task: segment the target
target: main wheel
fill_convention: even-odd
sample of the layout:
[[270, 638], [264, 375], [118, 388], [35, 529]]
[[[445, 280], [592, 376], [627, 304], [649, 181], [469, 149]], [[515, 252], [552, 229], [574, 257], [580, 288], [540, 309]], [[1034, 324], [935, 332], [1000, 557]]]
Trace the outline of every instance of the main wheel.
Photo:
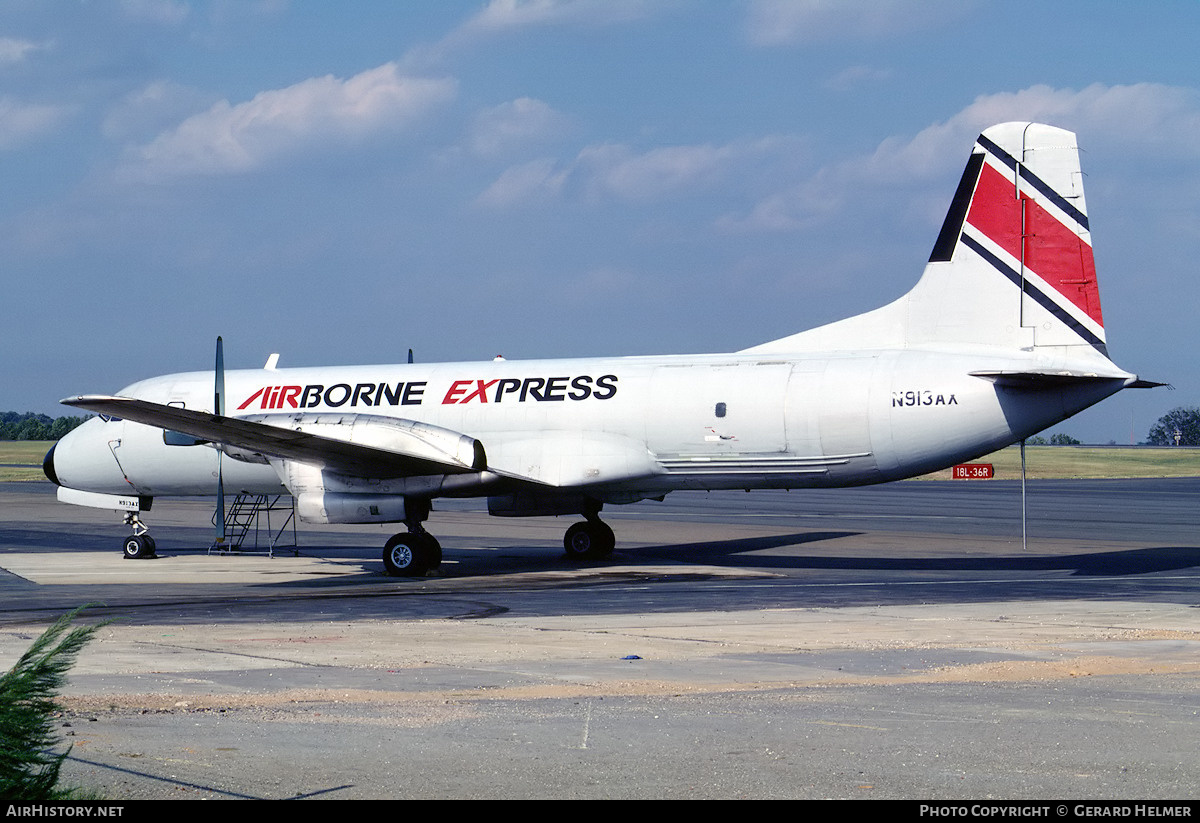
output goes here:
[[608, 524], [598, 521], [584, 521], [574, 524], [568, 529], [564, 538], [564, 546], [568, 557], [579, 559], [595, 559], [607, 557], [611, 554], [615, 546], [615, 536]]
[[123, 554], [126, 559], [142, 559], [150, 557], [154, 555], [154, 544], [151, 537], [144, 535], [131, 535], [124, 540], [123, 547]]
[[[433, 553], [428, 542], [423, 535], [411, 533], [398, 533], [390, 538], [385, 544], [383, 552], [383, 561], [386, 573], [391, 576], [423, 576], [430, 567]], [[440, 546], [437, 554], [440, 555]]]
[[432, 534], [426, 533], [419, 535], [425, 541], [425, 550], [427, 553], [427, 568], [431, 571], [435, 571], [440, 568], [442, 560], [442, 548], [436, 538]]

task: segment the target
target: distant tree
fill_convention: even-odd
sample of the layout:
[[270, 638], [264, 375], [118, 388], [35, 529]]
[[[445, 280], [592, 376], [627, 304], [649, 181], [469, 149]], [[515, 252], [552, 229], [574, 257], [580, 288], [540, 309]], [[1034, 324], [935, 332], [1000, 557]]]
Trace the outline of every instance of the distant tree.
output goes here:
[[1200, 407], [1177, 407], [1161, 417], [1150, 429], [1147, 441], [1149, 445], [1170, 446], [1176, 445], [1175, 432], [1178, 431], [1180, 435], [1178, 446], [1200, 446]]
[[1039, 435], [1029, 438], [1027, 438], [1026, 443], [1028, 445], [1047, 445], [1047, 440], [1043, 437]]
[[65, 416], [54, 419], [50, 427], [48, 439], [56, 440], [61, 438], [76, 427], [82, 424], [87, 418], [83, 417]]
[[9, 412], [0, 413], [0, 440], [57, 440], [85, 421], [85, 417], [66, 417], [52, 418], [44, 414]]
[[1064, 433], [1056, 433], [1050, 437], [1049, 444], [1052, 445], [1079, 445], [1080, 441]]

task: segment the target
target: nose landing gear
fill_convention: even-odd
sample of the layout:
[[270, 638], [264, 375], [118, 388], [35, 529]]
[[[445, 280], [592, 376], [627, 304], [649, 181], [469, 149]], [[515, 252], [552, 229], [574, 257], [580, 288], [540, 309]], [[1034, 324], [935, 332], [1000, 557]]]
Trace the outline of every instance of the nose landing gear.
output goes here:
[[140, 519], [137, 512], [127, 512], [124, 516], [124, 523], [132, 527], [134, 533], [123, 541], [123, 556], [127, 559], [147, 559], [156, 557], [156, 545], [153, 537], [148, 532], [147, 528]]

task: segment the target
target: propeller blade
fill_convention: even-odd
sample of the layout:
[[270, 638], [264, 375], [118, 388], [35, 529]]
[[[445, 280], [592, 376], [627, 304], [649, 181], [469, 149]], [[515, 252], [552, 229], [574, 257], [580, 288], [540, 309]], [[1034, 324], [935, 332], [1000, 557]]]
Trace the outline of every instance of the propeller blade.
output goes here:
[[[223, 453], [218, 448], [217, 455], [217, 504], [213, 520], [215, 528], [215, 543], [224, 543], [226, 536], [225, 508], [224, 499], [222, 459]], [[218, 415], [224, 415], [224, 397], [225, 393], [223, 341], [219, 335], [216, 342], [215, 372], [214, 383], [214, 413]]]
[[218, 415], [224, 415], [224, 402], [225, 388], [224, 371], [223, 340], [219, 335], [216, 342], [215, 378], [214, 393], [214, 413]]
[[216, 510], [213, 519], [215, 530], [214, 541], [218, 544], [224, 543], [226, 536], [225, 509], [224, 500], [223, 479], [220, 464], [220, 452], [218, 452], [217, 500]]

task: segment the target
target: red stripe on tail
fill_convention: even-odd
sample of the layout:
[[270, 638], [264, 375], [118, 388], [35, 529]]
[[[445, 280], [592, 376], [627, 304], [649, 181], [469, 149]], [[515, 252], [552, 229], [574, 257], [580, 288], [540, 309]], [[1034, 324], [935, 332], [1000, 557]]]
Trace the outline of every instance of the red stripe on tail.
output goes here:
[[[1018, 261], [1023, 258], [1027, 268], [1042, 278], [1060, 294], [1102, 327], [1103, 323], [1092, 248], [1073, 230], [1022, 191], [1021, 200], [1014, 198], [1014, 182], [985, 162], [982, 170], [967, 218], [969, 224], [980, 231]], [[1021, 201], [1025, 202], [1025, 219], [1026, 241], [1022, 256], [1022, 230]]]

